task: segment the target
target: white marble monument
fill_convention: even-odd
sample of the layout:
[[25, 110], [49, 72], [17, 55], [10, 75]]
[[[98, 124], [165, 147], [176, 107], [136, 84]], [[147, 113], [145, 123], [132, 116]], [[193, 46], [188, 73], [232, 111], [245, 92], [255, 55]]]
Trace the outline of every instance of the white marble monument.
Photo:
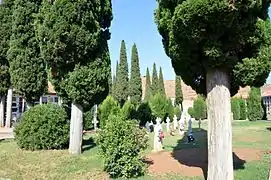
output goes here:
[[177, 117], [178, 116], [174, 115], [173, 120], [173, 127], [175, 131], [178, 127], [178, 124]]

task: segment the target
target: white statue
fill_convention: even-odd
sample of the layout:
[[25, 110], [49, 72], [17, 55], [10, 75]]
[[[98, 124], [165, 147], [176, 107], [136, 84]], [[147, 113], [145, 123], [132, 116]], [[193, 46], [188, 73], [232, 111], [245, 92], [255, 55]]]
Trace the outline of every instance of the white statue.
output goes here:
[[170, 118], [168, 117], [167, 116], [166, 123], [167, 132], [170, 132]]
[[175, 131], [178, 127], [178, 124], [177, 117], [178, 116], [174, 115], [173, 120], [173, 127]]
[[154, 151], [161, 151], [163, 149], [162, 146], [162, 141], [164, 137], [161, 124], [161, 118], [157, 118], [156, 121], [156, 125], [154, 127]]
[[178, 120], [179, 126], [179, 132], [182, 137], [184, 135], [185, 125], [185, 118], [184, 120], [183, 115], [179, 121]]

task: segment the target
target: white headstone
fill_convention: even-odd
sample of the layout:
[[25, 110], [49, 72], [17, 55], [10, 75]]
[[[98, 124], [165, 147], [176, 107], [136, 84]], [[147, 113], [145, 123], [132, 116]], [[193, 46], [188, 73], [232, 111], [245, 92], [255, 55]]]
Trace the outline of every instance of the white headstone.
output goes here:
[[177, 117], [178, 116], [174, 115], [173, 120], [173, 127], [175, 131], [178, 127], [178, 124]]
[[170, 132], [170, 118], [168, 117], [167, 116], [166, 123], [167, 132]]
[[154, 127], [154, 151], [161, 151], [162, 149], [162, 142], [159, 136], [160, 135], [160, 131], [162, 131], [161, 120], [162, 119], [158, 118], [156, 120], [156, 125]]

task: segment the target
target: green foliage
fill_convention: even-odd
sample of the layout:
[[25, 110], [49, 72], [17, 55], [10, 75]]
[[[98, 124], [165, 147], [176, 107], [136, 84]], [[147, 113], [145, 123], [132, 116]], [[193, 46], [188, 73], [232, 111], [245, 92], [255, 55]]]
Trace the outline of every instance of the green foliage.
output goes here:
[[176, 106], [174, 109], [174, 113], [179, 119], [181, 116], [182, 112], [179, 106]]
[[260, 88], [258, 88], [252, 87], [249, 93], [249, 96], [247, 100], [247, 115], [249, 120], [251, 121], [262, 120], [264, 115], [264, 113], [261, 102], [261, 92]]
[[112, 77], [113, 79], [112, 75], [112, 71], [111, 66], [110, 64], [110, 71], [108, 79], [109, 89], [109, 95], [112, 95], [113, 86], [113, 82]]
[[152, 79], [151, 84], [151, 91], [152, 95], [154, 95], [159, 92], [159, 88], [158, 90], [159, 86], [159, 82], [156, 68], [156, 64], [154, 62], [153, 67]]
[[151, 83], [149, 70], [147, 67], [146, 74], [146, 78], [145, 91], [145, 95], [144, 99], [145, 101], [149, 101], [150, 100], [152, 96]]
[[16, 126], [14, 131], [15, 133], [15, 139], [19, 147], [31, 150], [46, 149], [59, 149], [66, 148], [68, 144], [69, 140], [69, 123], [67, 120], [67, 115], [64, 109], [63, 109], [57, 105], [53, 104], [47, 104], [45, 105], [38, 105], [31, 108], [23, 114], [18, 125]]
[[170, 98], [168, 98], [167, 101], [167, 112], [165, 117], [164, 118], [164, 122], [168, 116], [172, 121], [175, 113], [174, 108], [174, 107]]
[[104, 160], [104, 169], [109, 173], [111, 177], [120, 177], [131, 178], [143, 175], [146, 171], [146, 166], [143, 161], [143, 151], [147, 148], [148, 142], [148, 137], [145, 130], [139, 128], [135, 121], [128, 120], [124, 117], [119, 115], [110, 115], [108, 122], [103, 130], [98, 133], [95, 140], [99, 148], [101, 154]]
[[240, 120], [246, 120], [247, 118], [247, 113], [246, 100], [242, 98], [239, 98], [240, 113]]
[[108, 120], [109, 115], [112, 114], [118, 114], [120, 112], [120, 108], [116, 100], [111, 96], [107, 96], [107, 98], [103, 101], [101, 105], [98, 109], [98, 116], [101, 129], [102, 128], [104, 128]]
[[45, 93], [47, 89], [47, 83], [46, 66], [44, 61], [40, 53], [40, 48], [37, 40], [35, 36], [35, 32], [34, 25], [35, 17], [38, 12], [41, 5], [41, 0], [32, 1], [24, 0], [14, 0], [13, 12], [12, 21], [11, 39], [9, 45], [9, 49], [7, 53], [10, 66], [10, 70], [12, 87], [16, 90], [16, 94], [17, 93], [25, 98], [28, 103], [33, 103], [39, 99], [41, 95]]
[[163, 74], [162, 69], [160, 66], [159, 73], [159, 81], [158, 79], [159, 83], [159, 93], [162, 95], [166, 96], [164, 82]]
[[259, 87], [264, 84], [267, 77], [270, 71], [271, 46], [271, 30], [270, 21], [268, 17], [268, 9], [270, 1], [266, 0], [260, 1], [254, 1], [250, 0], [246, 1], [210, 0], [192, 0], [188, 1], [166, 0], [158, 0], [158, 7], [155, 12], [155, 20], [162, 38], [166, 54], [170, 57], [174, 69], [177, 75], [180, 75], [185, 83], [189, 85], [199, 93], [206, 94], [206, 72], [211, 69], [222, 69], [226, 71], [230, 77], [231, 89], [231, 94], [235, 94], [240, 86], [250, 85]]
[[110, 75], [110, 60], [107, 42], [110, 38], [109, 28], [112, 20], [112, 15], [111, 0], [106, 0], [102, 3], [99, 1], [92, 1], [88, 0], [84, 1], [57, 0], [52, 3], [51, 1], [43, 1], [43, 5], [35, 23], [37, 32], [37, 39], [39, 39], [42, 55], [48, 65], [52, 70], [52, 77], [54, 86], [60, 97], [67, 97], [71, 99], [76, 103], [85, 107], [101, 103], [108, 94], [109, 89], [108, 78]]
[[151, 109], [148, 102], [145, 102], [141, 103], [137, 109], [137, 120], [139, 121], [139, 125], [141, 126], [145, 126], [146, 122], [148, 121], [152, 121], [153, 118]]
[[118, 66], [118, 62], [117, 60], [116, 67], [116, 72], [113, 76], [112, 89], [112, 95], [115, 100], [116, 98], [116, 90], [117, 80], [118, 68], [119, 64]]
[[15, 0], [4, 0], [0, 6], [0, 54], [0, 80], [1, 78], [0, 85], [0, 96], [4, 95], [8, 92], [7, 91], [10, 86], [10, 80], [9, 65], [7, 57], [7, 53], [9, 46], [9, 42], [11, 34], [12, 22], [12, 13], [13, 1]]
[[132, 52], [131, 67], [130, 86], [129, 85], [130, 95], [130, 99], [132, 103], [137, 105], [138, 104], [141, 102], [142, 96], [142, 85], [140, 71], [139, 61], [137, 48], [135, 43], [132, 48]]
[[188, 113], [192, 118], [196, 117], [194, 115], [194, 111], [193, 107], [189, 107], [188, 109]]
[[198, 95], [197, 99], [194, 101], [193, 106], [193, 115], [196, 120], [202, 119], [206, 119], [207, 117], [207, 107], [204, 97], [200, 95]]
[[128, 68], [127, 58], [126, 51], [126, 47], [125, 42], [123, 39], [121, 42], [120, 57], [120, 61], [117, 73], [116, 90], [115, 98], [120, 104], [122, 106], [128, 98], [129, 92], [129, 85]]
[[239, 99], [235, 98], [232, 98], [231, 101], [231, 110], [233, 114], [233, 119], [236, 120], [240, 120], [240, 103]]
[[121, 109], [121, 114], [127, 119], [132, 119], [136, 118], [136, 109], [134, 105], [132, 104], [130, 100], [127, 100], [124, 104], [122, 108]]
[[174, 108], [172, 104], [170, 99], [168, 99], [164, 96], [159, 93], [156, 93], [151, 99], [149, 103], [150, 105], [151, 111], [152, 109], [152, 114], [153, 116], [162, 118], [164, 120], [167, 116], [172, 117], [173, 117], [174, 113]]
[[92, 122], [93, 121], [94, 111], [94, 107], [93, 107], [89, 110], [84, 112], [83, 123], [83, 129], [86, 130], [90, 130], [94, 128], [94, 126]]
[[182, 107], [183, 97], [183, 96], [181, 84], [181, 77], [179, 76], [175, 76], [175, 105], [181, 105]]

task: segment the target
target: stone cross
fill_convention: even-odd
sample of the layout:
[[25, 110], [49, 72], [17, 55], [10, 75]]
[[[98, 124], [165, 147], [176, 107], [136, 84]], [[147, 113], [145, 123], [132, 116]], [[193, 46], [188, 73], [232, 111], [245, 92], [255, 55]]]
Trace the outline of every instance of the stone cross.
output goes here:
[[166, 123], [167, 132], [170, 132], [170, 118], [168, 117], [167, 116]]
[[94, 129], [96, 132], [97, 128], [97, 124], [100, 122], [97, 120], [97, 106], [95, 103], [94, 108], [94, 112], [93, 119], [92, 123], [94, 124]]
[[162, 132], [162, 127], [160, 122], [161, 120], [161, 118], [157, 118], [156, 121], [156, 125], [154, 127], [154, 151], [161, 151], [162, 149], [162, 141], [160, 139], [159, 134], [161, 130]]
[[178, 124], [177, 117], [178, 116], [174, 115], [173, 120], [173, 127], [175, 131], [178, 127]]

